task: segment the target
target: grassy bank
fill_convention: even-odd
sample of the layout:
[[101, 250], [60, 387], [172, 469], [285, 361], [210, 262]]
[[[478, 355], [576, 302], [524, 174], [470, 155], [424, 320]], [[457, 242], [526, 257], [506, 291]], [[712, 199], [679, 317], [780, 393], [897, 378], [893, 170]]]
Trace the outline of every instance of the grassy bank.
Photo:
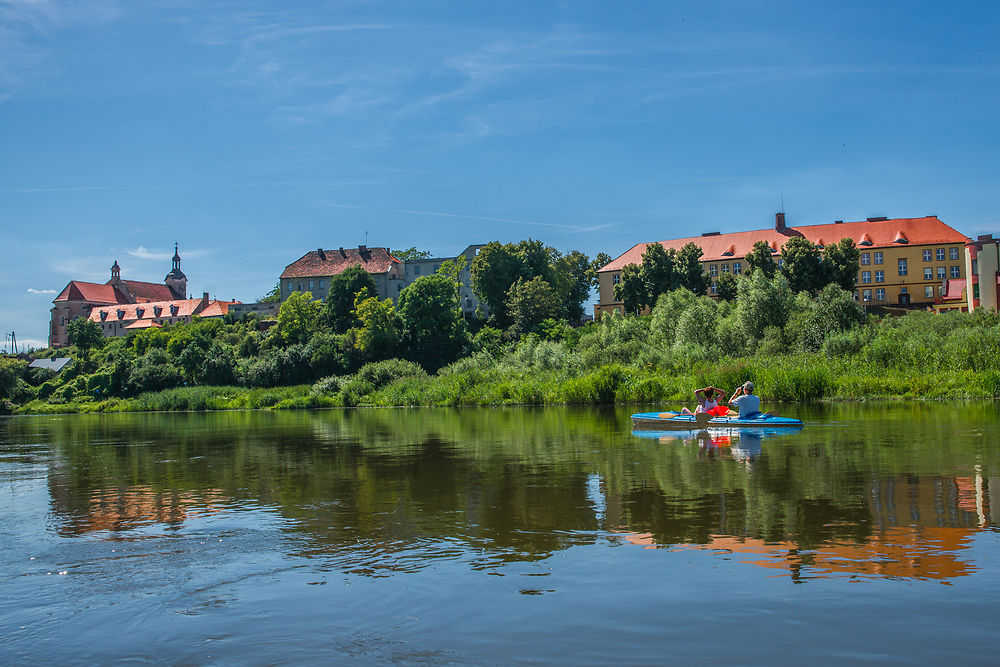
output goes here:
[[1000, 371], [955, 370], [931, 374], [918, 370], [883, 369], [876, 373], [866, 372], [848, 361], [804, 353], [770, 358], [730, 359], [696, 363], [685, 372], [665, 372], [659, 368], [612, 364], [580, 372], [564, 369], [519, 368], [482, 357], [431, 376], [404, 361], [373, 364], [354, 375], [323, 380], [315, 384], [263, 389], [236, 387], [184, 387], [142, 394], [132, 398], [112, 398], [100, 401], [76, 400], [58, 405], [36, 400], [17, 410], [22, 414], [89, 412], [185, 411], [259, 409], [291, 409], [365, 406], [500, 406], [523, 405], [651, 404], [678, 405], [692, 403], [692, 389], [708, 384], [731, 389], [748, 380], [754, 381], [764, 402], [802, 402], [826, 400], [925, 399], [995, 399], [1000, 397]]

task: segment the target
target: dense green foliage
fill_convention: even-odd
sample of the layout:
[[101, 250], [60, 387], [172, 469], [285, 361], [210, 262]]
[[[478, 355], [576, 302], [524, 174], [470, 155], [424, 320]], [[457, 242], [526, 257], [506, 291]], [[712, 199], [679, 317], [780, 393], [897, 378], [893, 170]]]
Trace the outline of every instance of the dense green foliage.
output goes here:
[[[369, 280], [353, 274], [338, 287], [337, 301], [354, 289], [350, 311], [313, 300], [309, 293], [294, 293], [283, 303], [276, 321], [201, 321], [133, 332], [126, 337], [94, 340], [76, 335], [78, 345], [61, 351], [77, 359], [60, 374], [28, 369], [24, 361], [0, 358], [0, 412], [35, 412], [369, 405], [475, 405], [689, 401], [693, 388], [710, 384], [727, 389], [752, 379], [765, 400], [813, 400], [827, 398], [885, 398], [1000, 397], [1000, 319], [996, 313], [935, 313], [915, 311], [901, 317], [867, 317], [850, 293], [831, 281], [820, 289], [808, 284], [796, 293], [786, 275], [800, 270], [756, 270], [726, 281], [726, 298], [716, 300], [676, 286], [650, 299], [651, 285], [678, 284], [679, 255], [654, 244], [640, 266], [624, 267], [622, 285], [634, 279], [651, 313], [643, 316], [606, 316], [602, 321], [573, 328], [567, 324], [567, 295], [581, 289], [604, 256], [591, 263], [577, 254], [561, 255], [535, 242], [484, 247], [489, 262], [478, 266], [482, 287], [498, 277], [490, 272], [505, 261], [516, 275], [501, 301], [506, 322], [502, 328], [462, 317], [456, 284], [463, 264], [446, 262], [437, 274], [420, 278], [401, 292], [398, 303], [371, 296]], [[800, 256], [790, 267], [824, 265], [816, 250], [802, 245]], [[853, 262], [852, 246], [838, 243], [839, 252]]]
[[707, 287], [707, 280], [703, 273], [701, 262], [702, 250], [693, 243], [688, 243], [678, 251], [672, 248], [668, 249], [659, 243], [649, 243], [646, 248], [639, 265], [630, 265], [623, 268], [620, 283], [613, 288], [616, 300], [622, 301], [626, 312], [630, 314], [635, 314], [655, 304], [659, 296], [678, 288], [685, 288], [696, 294], [704, 294]]

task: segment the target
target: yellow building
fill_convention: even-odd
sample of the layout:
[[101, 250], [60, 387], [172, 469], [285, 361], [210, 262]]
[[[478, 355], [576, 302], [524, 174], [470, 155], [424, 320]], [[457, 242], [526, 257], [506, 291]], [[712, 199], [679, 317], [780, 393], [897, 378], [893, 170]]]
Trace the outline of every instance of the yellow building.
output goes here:
[[[883, 217], [869, 218], [865, 221], [791, 227], [785, 225], [785, 213], [776, 213], [774, 229], [730, 233], [708, 232], [700, 236], [658, 242], [665, 248], [678, 250], [691, 241], [703, 250], [701, 261], [710, 282], [709, 295], [715, 294], [715, 278], [726, 273], [740, 274], [746, 271], [745, 257], [757, 241], [765, 241], [771, 248], [775, 261], [781, 265], [781, 249], [790, 237], [802, 237], [821, 246], [836, 243], [843, 238], [851, 238], [861, 252], [855, 297], [867, 305], [930, 306], [944, 293], [946, 280], [965, 279], [969, 272], [964, 251], [968, 239], [935, 216], [890, 219]], [[649, 243], [639, 243], [598, 271], [599, 302], [595, 307], [595, 318], [613, 310], [623, 311], [622, 303], [614, 299], [614, 286], [620, 282], [622, 269], [629, 264], [640, 264]]]

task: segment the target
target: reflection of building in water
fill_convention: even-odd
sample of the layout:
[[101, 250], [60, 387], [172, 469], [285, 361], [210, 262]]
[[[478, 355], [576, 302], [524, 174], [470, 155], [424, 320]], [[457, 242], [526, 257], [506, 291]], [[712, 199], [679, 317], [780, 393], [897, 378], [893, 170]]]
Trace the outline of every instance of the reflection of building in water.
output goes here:
[[86, 496], [71, 498], [65, 493], [58, 494], [57, 490], [65, 486], [52, 487], [54, 504], [57, 508], [60, 519], [59, 533], [64, 536], [72, 536], [101, 531], [123, 531], [147, 525], [160, 524], [178, 525], [194, 517], [217, 513], [231, 500], [221, 492], [213, 489], [201, 489], [197, 491], [168, 491], [156, 489], [150, 486], [134, 486], [122, 488], [105, 488], [93, 489]]
[[618, 531], [625, 542], [646, 548], [680, 548], [726, 552], [748, 556], [745, 563], [787, 571], [795, 578], [840, 576], [889, 577], [946, 580], [971, 574], [977, 569], [963, 557], [977, 532], [997, 525], [990, 513], [989, 484], [1000, 485], [1000, 479], [988, 479], [977, 474], [972, 477], [919, 477], [879, 479], [871, 487], [865, 501], [872, 518], [870, 534], [855, 538], [840, 536], [827, 539], [817, 544], [804, 544], [799, 540], [766, 541], [762, 538], [712, 534], [704, 543], [677, 545], [653, 533]]

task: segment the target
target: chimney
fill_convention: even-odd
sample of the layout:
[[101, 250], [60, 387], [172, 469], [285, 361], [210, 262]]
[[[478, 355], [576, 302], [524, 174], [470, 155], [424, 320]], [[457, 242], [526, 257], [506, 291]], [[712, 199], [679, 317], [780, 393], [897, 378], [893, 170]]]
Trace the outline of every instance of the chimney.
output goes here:
[[317, 251], [317, 253], [320, 259], [325, 261], [326, 259], [325, 253], [323, 249], [319, 248]]
[[207, 307], [208, 303], [209, 303], [209, 293], [207, 292], [203, 292], [202, 305], [206, 307]]
[[358, 251], [362, 253], [367, 251], [367, 246], [365, 245], [360, 245], [359, 243], [358, 247]]
[[339, 247], [339, 252], [342, 258], [346, 258], [346, 254], [344, 249], [343, 247]]
[[835, 219], [834, 224], [843, 224], [843, 220], [836, 220]]
[[785, 217], [785, 212], [779, 212], [775, 214], [775, 227], [776, 231], [783, 232], [786, 230]]

